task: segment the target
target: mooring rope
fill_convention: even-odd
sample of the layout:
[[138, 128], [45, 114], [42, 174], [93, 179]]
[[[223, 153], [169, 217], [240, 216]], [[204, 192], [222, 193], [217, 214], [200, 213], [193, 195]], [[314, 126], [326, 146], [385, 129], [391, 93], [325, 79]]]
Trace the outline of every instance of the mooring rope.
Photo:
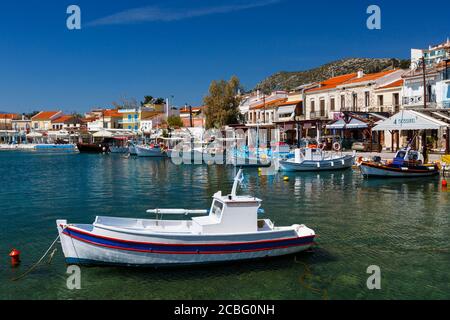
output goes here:
[[[43, 256], [34, 264], [25, 272], [21, 275], [17, 277], [12, 279], [12, 281], [16, 281], [21, 279], [23, 278], [37, 267], [47, 255], [50, 251], [51, 249], [56, 243], [60, 237], [60, 235], [58, 235], [55, 240], [54, 240], [50, 246], [45, 252]], [[51, 258], [52, 258], [54, 253], [53, 251]]]
[[306, 283], [306, 278], [310, 278], [312, 281], [313, 275], [309, 266], [305, 262], [299, 261], [298, 261], [296, 255], [294, 258], [294, 262], [297, 263], [301, 264], [304, 266], [304, 270], [302, 274], [299, 278], [299, 281], [302, 286], [306, 289], [311, 291], [312, 292], [317, 293], [322, 295], [322, 299], [324, 300], [328, 300], [329, 299], [328, 294], [328, 290], [326, 289], [320, 289], [312, 287], [310, 284]]

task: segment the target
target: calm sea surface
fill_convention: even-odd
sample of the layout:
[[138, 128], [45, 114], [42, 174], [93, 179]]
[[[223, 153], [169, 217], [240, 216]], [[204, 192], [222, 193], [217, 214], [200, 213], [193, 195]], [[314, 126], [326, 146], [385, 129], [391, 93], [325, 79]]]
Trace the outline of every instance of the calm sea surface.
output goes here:
[[[363, 180], [356, 171], [317, 174], [305, 173], [289, 174], [289, 182], [283, 181], [283, 174], [269, 177], [259, 176], [256, 169], [246, 170], [246, 193], [262, 197], [266, 218], [270, 218], [278, 225], [305, 224], [314, 229], [319, 236], [317, 247], [310, 252], [269, 260], [203, 267], [166, 269], [132, 269], [109, 267], [82, 267], [82, 290], [69, 291], [66, 286], [66, 266], [59, 246], [51, 264], [45, 263], [23, 279], [16, 282], [9, 280], [23, 272], [40, 257], [57, 235], [55, 219], [64, 218], [71, 222], [92, 223], [96, 215], [147, 218], [146, 209], [158, 207], [209, 208], [212, 194], [219, 190], [229, 193], [235, 173], [233, 166], [175, 166], [168, 160], [140, 159], [126, 159], [120, 155], [42, 154], [19, 152], [0, 152], [0, 299], [450, 299], [450, 192], [441, 191], [439, 178], [407, 180]], [[367, 268], [371, 265], [379, 265], [382, 275], [381, 290], [371, 291], [366, 288]], [[14, 246], [22, 251], [22, 265], [15, 269], [10, 268], [8, 253]]]

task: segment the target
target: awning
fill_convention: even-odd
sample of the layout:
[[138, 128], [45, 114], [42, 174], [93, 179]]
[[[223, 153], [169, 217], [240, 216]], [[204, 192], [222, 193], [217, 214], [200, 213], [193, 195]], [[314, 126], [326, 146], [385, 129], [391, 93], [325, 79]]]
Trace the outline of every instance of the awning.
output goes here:
[[368, 125], [362, 121], [358, 120], [359, 119], [352, 118], [350, 122], [346, 123], [344, 119], [337, 120], [337, 121], [332, 124], [326, 126], [327, 129], [334, 130], [339, 130], [350, 129], [348, 130], [355, 129], [363, 129], [368, 128]]
[[91, 136], [95, 137], [104, 138], [109, 138], [113, 137], [113, 133], [110, 132], [105, 130], [104, 130], [96, 132]]
[[278, 108], [278, 113], [281, 114], [291, 114], [295, 112], [296, 106], [294, 103], [293, 105], [289, 105], [281, 106]]
[[36, 132], [32, 132], [28, 134], [27, 133], [27, 138], [33, 138], [42, 137], [44, 136], [40, 133]]
[[426, 130], [439, 129], [446, 126], [447, 128], [448, 124], [425, 114], [417, 111], [409, 110], [403, 110], [386, 120], [382, 122], [375, 126], [372, 130], [377, 131], [410, 130]]

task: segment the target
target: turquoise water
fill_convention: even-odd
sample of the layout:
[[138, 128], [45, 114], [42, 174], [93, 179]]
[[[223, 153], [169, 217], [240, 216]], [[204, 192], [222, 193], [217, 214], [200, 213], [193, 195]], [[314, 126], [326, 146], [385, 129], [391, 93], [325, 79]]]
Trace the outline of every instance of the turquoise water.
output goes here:
[[[449, 223], [450, 193], [441, 191], [439, 178], [407, 180], [363, 180], [356, 171], [317, 174], [311, 173], [289, 174], [289, 181], [283, 181], [283, 175], [268, 177], [259, 175], [256, 169], [246, 170], [247, 192], [262, 198], [266, 216], [279, 225], [303, 223], [314, 229], [319, 236], [317, 247], [310, 252], [269, 260], [203, 267], [174, 269], [131, 269], [108, 267], [82, 267], [81, 290], [68, 290], [66, 286], [66, 268], [60, 247], [51, 264], [44, 264], [23, 279], [16, 282], [9, 280], [23, 272], [40, 257], [57, 235], [55, 219], [65, 218], [72, 222], [92, 223], [96, 215], [132, 217], [146, 217], [145, 209], [159, 207], [208, 208], [212, 194], [219, 190], [230, 191], [235, 170], [232, 166], [175, 166], [168, 160], [125, 158], [119, 155], [43, 154], [19, 152], [0, 152], [0, 299], [450, 299], [450, 228]], [[371, 291], [366, 288], [367, 268], [370, 264], [381, 267], [381, 290]], [[10, 267], [8, 254], [12, 247], [22, 250], [22, 265], [15, 269]]]

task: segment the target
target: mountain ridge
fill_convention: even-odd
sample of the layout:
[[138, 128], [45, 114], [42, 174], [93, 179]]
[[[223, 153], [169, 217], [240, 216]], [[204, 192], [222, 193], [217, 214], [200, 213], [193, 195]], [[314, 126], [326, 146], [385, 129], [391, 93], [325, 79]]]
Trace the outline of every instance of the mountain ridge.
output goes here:
[[322, 65], [318, 67], [303, 71], [281, 71], [274, 74], [261, 81], [255, 86], [254, 90], [260, 90], [266, 93], [278, 90], [283, 90], [290, 91], [302, 85], [323, 81], [329, 78], [355, 72], [362, 69], [366, 73], [374, 73], [397, 68], [409, 69], [410, 60], [399, 59], [395, 58], [347, 58], [338, 60]]

